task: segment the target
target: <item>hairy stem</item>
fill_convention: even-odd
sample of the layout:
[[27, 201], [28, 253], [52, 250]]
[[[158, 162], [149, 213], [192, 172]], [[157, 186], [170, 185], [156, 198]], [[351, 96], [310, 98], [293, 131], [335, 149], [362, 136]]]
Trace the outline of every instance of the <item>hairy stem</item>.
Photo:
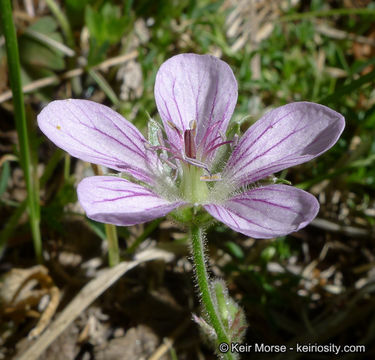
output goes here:
[[[208, 317], [210, 325], [214, 328], [217, 336], [217, 345], [223, 343], [230, 343], [229, 337], [226, 333], [224, 326], [215, 307], [213, 298], [210, 290], [209, 277], [206, 266], [203, 235], [203, 231], [201, 227], [196, 225], [192, 225], [191, 230], [192, 254], [195, 267], [195, 275], [198, 284], [203, 305]], [[225, 359], [230, 360], [235, 359], [229, 350], [227, 354], [222, 354]]]
[[14, 111], [17, 132], [19, 140], [20, 156], [21, 165], [23, 169], [28, 196], [27, 200], [30, 219], [31, 230], [35, 252], [38, 262], [42, 262], [42, 245], [39, 225], [40, 221], [39, 194], [38, 179], [33, 176], [33, 168], [31, 160], [28, 134], [20, 72], [19, 54], [16, 33], [13, 21], [11, 4], [10, 0], [0, 0], [0, 16], [6, 43], [7, 61], [8, 63], [10, 82], [13, 95]]

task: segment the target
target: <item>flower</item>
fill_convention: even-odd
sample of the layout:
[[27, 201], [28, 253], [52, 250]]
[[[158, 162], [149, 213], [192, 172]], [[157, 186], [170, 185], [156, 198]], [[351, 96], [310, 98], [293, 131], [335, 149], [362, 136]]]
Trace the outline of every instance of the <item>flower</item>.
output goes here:
[[301, 229], [313, 220], [319, 209], [318, 201], [310, 194], [298, 188], [281, 184], [269, 184], [259, 181], [279, 171], [315, 158], [333, 146], [344, 129], [345, 123], [342, 115], [322, 105], [306, 102], [298, 102], [279, 107], [267, 113], [245, 132], [238, 142], [237, 136], [227, 141], [225, 134], [237, 100], [237, 83], [232, 71], [226, 63], [210, 55], [182, 54], [168, 59], [160, 68], [156, 76], [155, 91], [156, 104], [164, 126], [165, 136], [155, 121], [151, 121], [149, 141], [130, 122], [108, 107], [86, 100], [73, 99], [54, 101], [44, 108], [38, 117], [38, 124], [43, 133], [58, 146], [77, 158], [96, 164], [100, 164], [123, 173], [127, 176], [94, 176], [83, 179], [78, 186], [78, 198], [88, 217], [97, 221], [126, 226], [146, 222], [165, 215], [176, 208], [190, 204], [203, 206], [208, 213], [234, 230], [255, 238], [270, 238], [287, 234]]

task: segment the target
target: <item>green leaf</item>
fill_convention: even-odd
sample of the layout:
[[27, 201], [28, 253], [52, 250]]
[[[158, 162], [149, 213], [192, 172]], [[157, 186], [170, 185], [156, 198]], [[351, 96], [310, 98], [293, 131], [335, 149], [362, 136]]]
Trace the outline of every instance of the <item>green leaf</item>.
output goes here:
[[85, 16], [85, 21], [87, 26], [89, 30], [90, 36], [96, 39], [98, 46], [101, 46], [102, 44], [107, 42], [111, 44], [115, 44], [120, 40], [126, 29], [127, 20], [127, 16], [121, 16], [121, 12], [119, 7], [111, 4], [107, 2], [98, 12], [93, 7], [89, 6], [86, 7]]
[[241, 247], [235, 243], [231, 241], [229, 241], [225, 243], [225, 244], [231, 254], [232, 255], [238, 259], [244, 259], [244, 253]]
[[53, 70], [65, 70], [65, 63], [63, 58], [60, 54], [41, 44], [36, 41], [22, 37], [19, 42], [20, 50], [22, 54], [22, 64], [38, 68], [47, 68]]
[[57, 22], [56, 21], [53, 17], [49, 16], [46, 16], [41, 18], [29, 26], [29, 28], [35, 31], [40, 32], [44, 34], [49, 34], [53, 33], [57, 30], [58, 26]]

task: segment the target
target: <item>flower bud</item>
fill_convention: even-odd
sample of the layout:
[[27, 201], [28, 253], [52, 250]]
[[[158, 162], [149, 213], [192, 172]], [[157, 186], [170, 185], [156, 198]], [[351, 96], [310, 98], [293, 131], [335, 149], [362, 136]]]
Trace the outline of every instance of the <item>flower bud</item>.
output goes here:
[[243, 309], [229, 296], [228, 291], [224, 282], [219, 279], [215, 279], [211, 285], [211, 292], [213, 297], [216, 301], [215, 305], [221, 321], [222, 321], [230, 342], [241, 342], [245, 334], [248, 325], [247, 324]]

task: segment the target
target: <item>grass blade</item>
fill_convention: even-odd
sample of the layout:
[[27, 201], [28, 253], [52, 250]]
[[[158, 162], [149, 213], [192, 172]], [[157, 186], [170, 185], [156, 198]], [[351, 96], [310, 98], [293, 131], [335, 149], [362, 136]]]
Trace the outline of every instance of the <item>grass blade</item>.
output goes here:
[[33, 172], [30, 153], [28, 133], [25, 112], [24, 101], [21, 82], [19, 55], [16, 33], [13, 21], [11, 4], [9, 0], [0, 0], [0, 13], [1, 21], [6, 42], [6, 48], [11, 88], [13, 93], [14, 114], [19, 141], [20, 153], [20, 160], [24, 173], [28, 196], [28, 200], [27, 198], [30, 219], [31, 229], [34, 245], [35, 252], [38, 262], [42, 262], [42, 245], [39, 225], [40, 221], [39, 194], [37, 180], [33, 178]]

